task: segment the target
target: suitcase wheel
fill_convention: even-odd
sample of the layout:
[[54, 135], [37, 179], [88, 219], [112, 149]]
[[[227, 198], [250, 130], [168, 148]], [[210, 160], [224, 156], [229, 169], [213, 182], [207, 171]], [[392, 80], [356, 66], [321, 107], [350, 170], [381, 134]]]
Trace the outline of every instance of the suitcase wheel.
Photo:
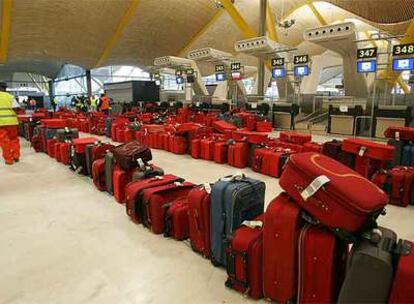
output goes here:
[[212, 255], [211, 260], [211, 262], [214, 267], [219, 267], [221, 265]]
[[226, 280], [225, 282], [225, 286], [228, 288], [232, 288], [232, 284], [230, 280]]

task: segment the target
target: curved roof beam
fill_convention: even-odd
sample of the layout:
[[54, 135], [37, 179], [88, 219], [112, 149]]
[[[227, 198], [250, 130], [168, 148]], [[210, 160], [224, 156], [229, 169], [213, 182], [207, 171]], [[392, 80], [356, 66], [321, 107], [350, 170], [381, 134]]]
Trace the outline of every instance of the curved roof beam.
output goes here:
[[110, 54], [112, 50], [121, 37], [125, 29], [129, 23], [136, 11], [140, 2], [140, 0], [131, 0], [130, 5], [124, 15], [121, 19], [114, 33], [107, 43], [100, 58], [99, 59], [96, 64], [95, 67], [101, 66], [105, 61]]
[[6, 62], [8, 54], [9, 41], [10, 31], [11, 16], [12, 0], [3, 0], [2, 11], [1, 35], [0, 42], [0, 62], [2, 63]]

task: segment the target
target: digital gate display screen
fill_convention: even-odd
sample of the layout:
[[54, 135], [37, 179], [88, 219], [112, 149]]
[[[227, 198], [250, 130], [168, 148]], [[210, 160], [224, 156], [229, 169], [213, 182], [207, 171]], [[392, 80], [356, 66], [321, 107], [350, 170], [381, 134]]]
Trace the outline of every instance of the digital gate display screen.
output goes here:
[[236, 80], [237, 81], [242, 79], [241, 74], [241, 72], [232, 72], [231, 75], [232, 80]]
[[394, 59], [393, 62], [393, 70], [395, 71], [414, 70], [414, 58], [405, 58], [403, 59]]
[[294, 73], [295, 77], [299, 77], [308, 76], [309, 74], [309, 67], [307, 66], [297, 66], [295, 67], [294, 68]]
[[225, 74], [223, 73], [216, 73], [216, 81], [224, 81], [225, 79]]
[[272, 77], [275, 78], [284, 78], [286, 75], [286, 70], [283, 68], [276, 68], [272, 69]]
[[184, 83], [184, 79], [181, 75], [180, 77], [176, 77], [176, 83], [179, 84], [183, 84]]
[[357, 64], [357, 72], [360, 73], [369, 73], [376, 72], [377, 68], [377, 64], [376, 60], [372, 60], [368, 61], [358, 61]]

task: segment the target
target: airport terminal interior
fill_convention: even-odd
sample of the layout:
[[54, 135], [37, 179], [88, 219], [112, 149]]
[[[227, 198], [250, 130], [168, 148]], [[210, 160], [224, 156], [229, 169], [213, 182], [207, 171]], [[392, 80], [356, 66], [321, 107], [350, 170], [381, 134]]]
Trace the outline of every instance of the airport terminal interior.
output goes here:
[[414, 304], [414, 0], [335, 0], [0, 0], [0, 213], [0, 304], [153, 303], [383, 303]]

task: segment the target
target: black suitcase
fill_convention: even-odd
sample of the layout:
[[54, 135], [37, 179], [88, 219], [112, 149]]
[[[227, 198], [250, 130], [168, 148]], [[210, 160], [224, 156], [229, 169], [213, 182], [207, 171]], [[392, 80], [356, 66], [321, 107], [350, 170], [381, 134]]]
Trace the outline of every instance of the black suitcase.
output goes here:
[[93, 161], [92, 156], [92, 150], [94, 146], [94, 144], [90, 144], [86, 146], [86, 156], [85, 154], [86, 162], [86, 167], [87, 175], [92, 178], [92, 165]]
[[63, 129], [58, 129], [56, 135], [57, 141], [60, 142], [64, 142], [67, 140], [72, 140], [78, 138], [79, 138], [79, 133], [78, 129], [72, 128], [65, 128]]
[[394, 267], [393, 264], [393, 250], [397, 241], [397, 237], [394, 231], [380, 227], [377, 232], [369, 239], [363, 239], [359, 242], [355, 243], [351, 251], [351, 255], [348, 261], [347, 271], [344, 282], [342, 286], [337, 304], [360, 303], [387, 303], [393, 280]]
[[111, 194], [113, 194], [113, 176], [114, 158], [112, 152], [108, 152], [105, 156], [105, 173], [106, 187], [106, 191]]

